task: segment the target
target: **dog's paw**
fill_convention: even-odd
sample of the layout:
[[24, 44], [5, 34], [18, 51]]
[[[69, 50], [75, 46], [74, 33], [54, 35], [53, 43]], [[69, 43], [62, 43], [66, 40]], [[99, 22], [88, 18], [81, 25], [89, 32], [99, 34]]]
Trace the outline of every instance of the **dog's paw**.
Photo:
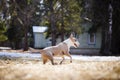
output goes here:
[[58, 65], [58, 63], [54, 63], [54, 65]]

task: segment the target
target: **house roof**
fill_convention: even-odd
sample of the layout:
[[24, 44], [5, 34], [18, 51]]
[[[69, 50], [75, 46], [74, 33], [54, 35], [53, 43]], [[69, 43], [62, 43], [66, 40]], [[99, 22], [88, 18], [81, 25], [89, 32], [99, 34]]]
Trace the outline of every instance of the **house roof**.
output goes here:
[[46, 29], [47, 31], [47, 27], [45, 26], [33, 26], [33, 32], [36, 32], [41, 33], [45, 32]]

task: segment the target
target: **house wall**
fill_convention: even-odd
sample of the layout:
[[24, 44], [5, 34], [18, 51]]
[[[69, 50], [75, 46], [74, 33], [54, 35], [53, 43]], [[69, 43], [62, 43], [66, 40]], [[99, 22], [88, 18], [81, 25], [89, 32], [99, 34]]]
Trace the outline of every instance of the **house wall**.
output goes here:
[[[89, 44], [88, 40], [89, 36], [89, 33], [85, 32], [81, 34], [78, 36], [78, 40], [80, 43], [79, 49], [92, 49], [90, 48], [95, 49], [100, 49], [101, 45], [101, 29], [97, 29], [99, 30], [95, 33], [95, 44]], [[48, 40], [50, 39], [45, 39], [45, 37], [43, 33], [34, 33], [34, 47], [37, 48], [42, 48], [46, 47], [51, 46], [51, 41]], [[56, 45], [57, 44], [61, 42], [61, 41], [60, 37], [59, 39], [58, 37]]]
[[[95, 44], [89, 44], [89, 40], [88, 42], [89, 38], [89, 34], [88, 31], [91, 26], [91, 24], [89, 23], [85, 23], [84, 25], [83, 23], [83, 27], [86, 29], [84, 29], [85, 31], [81, 34], [78, 36], [77, 35], [78, 40], [80, 43], [80, 44], [79, 48], [71, 48], [71, 53], [76, 54], [81, 54], [86, 55], [84, 54], [89, 55], [99, 55], [99, 51], [101, 46], [101, 29], [97, 29], [99, 30], [95, 33]], [[50, 42], [51, 38], [51, 36], [49, 39], [45, 39], [44, 32], [34, 32], [34, 47], [37, 48], [42, 48], [46, 47], [51, 46], [51, 40]], [[58, 37], [56, 45], [57, 44], [61, 42], [61, 41], [60, 37], [59, 39]], [[65, 39], [67, 39], [66, 36]]]
[[34, 47], [37, 48], [42, 48], [46, 47], [46, 40], [44, 35], [42, 34], [44, 33], [34, 33]]
[[89, 44], [89, 33], [86, 32], [80, 35], [78, 41], [79, 39], [80, 45], [79, 47], [82, 48], [100, 48], [101, 46], [101, 32], [99, 31], [98, 30], [95, 34], [95, 44]]
[[[87, 32], [85, 32], [81, 34], [78, 36], [78, 40], [80, 43], [79, 49], [80, 48], [87, 49], [91, 48], [95, 49], [93, 48], [98, 49], [100, 49], [101, 45], [101, 29], [97, 29], [99, 30], [95, 33], [95, 44], [89, 44], [89, 33]], [[60, 37], [59, 39], [58, 37], [56, 45], [57, 44], [61, 42], [61, 41]], [[66, 39], [67, 39], [67, 38], [66, 37]]]
[[[78, 40], [80, 43], [79, 49], [80, 48], [86, 48], [84, 49], [90, 48], [94, 48], [99, 49], [101, 46], [101, 30], [98, 30], [95, 34], [95, 44], [89, 44], [89, 40], [88, 42], [89, 38], [89, 33], [85, 32], [79, 35]], [[61, 42], [61, 39], [59, 37], [57, 40], [57, 44]]]
[[92, 27], [92, 23], [87, 21], [86, 20], [83, 24], [82, 22], [82, 26], [84, 29], [83, 33], [79, 35], [78, 39], [80, 43], [80, 46], [78, 47], [83, 48], [96, 48], [100, 49], [101, 45], [101, 28], [98, 28], [96, 32], [94, 33], [95, 35], [95, 44], [89, 44], [89, 36], [90, 34], [88, 32], [91, 27]]
[[[95, 44], [89, 44], [88, 41], [88, 33], [86, 32], [80, 35], [79, 34], [78, 40], [80, 43], [80, 44], [79, 48], [71, 48], [70, 51], [71, 54], [86, 55], [99, 55], [99, 52], [101, 44], [101, 33], [102, 32], [98, 31], [96, 33], [96, 40]], [[46, 47], [51, 46], [51, 42], [50, 39], [45, 39], [45, 37], [43, 33], [34, 33], [34, 43], [35, 41], [34, 46], [36, 48], [42, 48]], [[61, 40], [59, 37], [57, 40], [57, 44], [61, 42]]]

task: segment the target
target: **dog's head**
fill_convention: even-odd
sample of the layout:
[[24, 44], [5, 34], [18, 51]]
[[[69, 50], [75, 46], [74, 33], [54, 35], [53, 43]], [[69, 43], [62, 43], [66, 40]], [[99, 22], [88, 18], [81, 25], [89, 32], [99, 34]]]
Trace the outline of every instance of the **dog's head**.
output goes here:
[[79, 47], [80, 43], [78, 41], [73, 35], [72, 33], [69, 38], [71, 42], [71, 46], [75, 47], [75, 48]]

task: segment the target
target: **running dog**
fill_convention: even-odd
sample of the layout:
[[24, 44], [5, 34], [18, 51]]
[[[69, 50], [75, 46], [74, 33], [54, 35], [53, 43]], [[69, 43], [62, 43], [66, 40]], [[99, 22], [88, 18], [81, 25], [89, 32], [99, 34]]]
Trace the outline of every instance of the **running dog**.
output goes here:
[[43, 62], [44, 65], [49, 59], [51, 62], [53, 66], [55, 64], [54, 61], [53, 57], [56, 56], [62, 57], [62, 61], [59, 63], [62, 64], [62, 63], [65, 59], [64, 56], [66, 56], [70, 57], [70, 61], [72, 64], [72, 58], [69, 52], [70, 51], [70, 47], [72, 47], [72, 46], [76, 48], [79, 47], [79, 43], [75, 37], [73, 37], [72, 33], [69, 38], [55, 46], [53, 46], [47, 47], [42, 50], [40, 50], [41, 55]]

